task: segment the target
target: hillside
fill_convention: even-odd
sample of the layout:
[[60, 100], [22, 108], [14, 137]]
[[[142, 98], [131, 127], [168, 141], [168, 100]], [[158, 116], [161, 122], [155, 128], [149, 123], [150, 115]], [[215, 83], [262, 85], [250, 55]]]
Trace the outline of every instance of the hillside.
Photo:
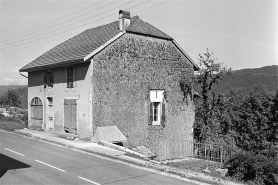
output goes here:
[[27, 108], [28, 106], [27, 107], [28, 103], [28, 92], [27, 85], [23, 86], [25, 85], [0, 85], [0, 96], [6, 95], [4, 94], [9, 90], [18, 90], [20, 88], [24, 90], [24, 92], [20, 95], [21, 105], [23, 108]]
[[253, 86], [258, 85], [263, 86], [268, 89], [271, 93], [275, 93], [276, 90], [278, 90], [278, 65], [274, 65], [270, 66], [267, 66], [259, 68], [237, 70], [233, 71], [233, 75], [227, 77], [222, 80], [219, 84], [215, 86], [214, 90], [217, 92], [224, 92], [230, 89], [238, 89], [242, 91], [242, 92], [246, 92], [253, 88]]

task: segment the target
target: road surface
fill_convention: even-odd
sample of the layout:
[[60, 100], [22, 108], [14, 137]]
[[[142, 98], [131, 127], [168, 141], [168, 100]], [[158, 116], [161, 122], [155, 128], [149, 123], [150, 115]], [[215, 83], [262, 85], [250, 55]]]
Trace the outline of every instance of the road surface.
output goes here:
[[125, 164], [102, 158], [83, 152], [77, 151], [63, 147], [60, 147], [49, 143], [43, 142], [33, 138], [29, 138], [5, 132], [0, 132], [0, 184], [37, 184], [79, 184], [102, 185], [106, 184], [117, 185], [197, 185], [190, 181], [183, 180], [169, 176], [162, 175], [158, 172], [146, 170]]

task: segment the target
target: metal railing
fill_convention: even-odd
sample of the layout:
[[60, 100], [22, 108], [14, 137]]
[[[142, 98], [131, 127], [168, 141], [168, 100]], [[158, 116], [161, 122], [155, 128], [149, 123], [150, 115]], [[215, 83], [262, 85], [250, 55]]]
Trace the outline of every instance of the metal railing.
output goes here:
[[223, 145], [216, 144], [210, 143], [206, 144], [188, 140], [174, 140], [170, 139], [168, 140], [160, 140], [154, 148], [155, 152], [157, 155], [157, 159], [161, 160], [170, 159], [180, 159], [188, 157], [192, 157], [200, 159], [206, 160], [223, 163], [226, 160], [233, 154], [235, 153], [235, 150], [227, 146]]

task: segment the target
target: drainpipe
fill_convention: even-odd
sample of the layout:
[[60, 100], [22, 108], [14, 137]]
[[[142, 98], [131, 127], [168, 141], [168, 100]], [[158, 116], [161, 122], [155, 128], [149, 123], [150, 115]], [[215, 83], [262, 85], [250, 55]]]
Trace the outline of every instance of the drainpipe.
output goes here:
[[20, 75], [26, 78], [28, 78], [28, 77], [24, 75], [20, 72], [19, 73]]

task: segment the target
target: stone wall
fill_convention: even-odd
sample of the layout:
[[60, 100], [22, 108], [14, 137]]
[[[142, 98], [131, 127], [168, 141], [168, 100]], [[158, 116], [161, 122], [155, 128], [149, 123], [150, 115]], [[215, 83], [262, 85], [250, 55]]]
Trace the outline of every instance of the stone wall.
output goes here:
[[[139, 35], [127, 33], [113, 43], [98, 54], [93, 59], [93, 126], [94, 132], [97, 126], [105, 126], [116, 125], [128, 140], [128, 146], [133, 147], [141, 145], [145, 145], [158, 154], [160, 153], [159, 148], [161, 141], [186, 139], [192, 141], [193, 137], [194, 107], [192, 99], [192, 88], [193, 66], [171, 41]], [[154, 89], [161, 89], [165, 91], [166, 108], [166, 118], [165, 127], [161, 126], [153, 126], [148, 124], [149, 107], [150, 103], [149, 96], [149, 90]], [[167, 158], [171, 158], [170, 152]]]

